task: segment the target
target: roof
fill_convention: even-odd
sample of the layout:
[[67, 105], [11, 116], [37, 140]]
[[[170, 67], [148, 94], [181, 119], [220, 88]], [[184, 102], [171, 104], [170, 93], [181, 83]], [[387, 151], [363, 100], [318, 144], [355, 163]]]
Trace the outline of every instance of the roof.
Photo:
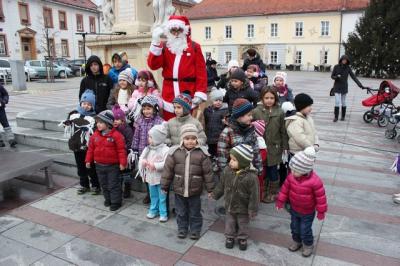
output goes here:
[[361, 10], [366, 8], [369, 4], [369, 0], [289, 0], [204, 0], [187, 11], [185, 15], [191, 19], [203, 19], [223, 17], [255, 16], [260, 15], [273, 15], [297, 13], [311, 13], [320, 12]]
[[97, 5], [92, 2], [93, 1], [87, 0], [51, 0], [51, 2], [59, 3], [60, 4], [73, 6], [82, 8], [86, 9], [90, 9], [94, 11], [97, 11]]

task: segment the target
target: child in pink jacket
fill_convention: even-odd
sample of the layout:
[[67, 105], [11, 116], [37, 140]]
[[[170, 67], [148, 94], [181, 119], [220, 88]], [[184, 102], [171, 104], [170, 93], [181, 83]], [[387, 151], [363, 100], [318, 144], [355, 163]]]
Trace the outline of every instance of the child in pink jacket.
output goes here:
[[318, 175], [313, 171], [313, 167], [316, 157], [316, 153], [314, 147], [309, 147], [302, 151], [296, 153], [289, 163], [291, 172], [287, 177], [283, 185], [276, 201], [276, 207], [278, 210], [283, 208], [285, 204], [288, 200], [290, 204], [291, 224], [290, 224], [293, 242], [289, 247], [290, 251], [294, 252], [303, 247], [302, 256], [307, 257], [313, 253], [313, 240], [312, 224], [314, 220], [316, 210], [318, 220], [323, 220], [327, 211], [327, 200], [323, 183]]

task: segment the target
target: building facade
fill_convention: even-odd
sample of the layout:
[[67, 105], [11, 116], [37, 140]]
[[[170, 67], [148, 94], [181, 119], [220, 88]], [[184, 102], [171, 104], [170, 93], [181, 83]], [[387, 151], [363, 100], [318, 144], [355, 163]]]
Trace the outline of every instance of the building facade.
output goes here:
[[290, 66], [296, 66], [303, 70], [311, 71], [322, 65], [333, 65], [337, 63], [339, 57], [344, 51], [341, 43], [346, 39], [349, 32], [353, 31], [358, 18], [362, 15], [364, 9], [368, 5], [368, 1], [344, 1], [338, 1], [341, 3], [331, 3], [325, 0], [314, 2], [315, 4], [285, 1], [286, 5], [281, 1], [269, 0], [252, 1], [253, 7], [246, 7], [246, 1], [219, 1], [205, 0], [185, 13], [191, 19], [192, 37], [201, 44], [205, 57], [210, 56], [218, 61], [220, 65], [226, 65], [232, 58], [243, 62], [248, 48], [255, 48], [265, 63], [274, 66], [280, 65], [281, 68], [290, 68]]
[[[87, 32], [94, 33], [99, 32], [99, 13], [95, 4], [88, 0], [73, 1], [65, 0], [0, 0], [0, 57], [4, 57], [13, 60], [19, 60], [42, 59], [48, 56], [48, 50], [52, 56], [73, 59], [83, 58], [84, 54], [82, 36], [75, 33]], [[90, 50], [86, 49], [86, 54], [90, 54]]]

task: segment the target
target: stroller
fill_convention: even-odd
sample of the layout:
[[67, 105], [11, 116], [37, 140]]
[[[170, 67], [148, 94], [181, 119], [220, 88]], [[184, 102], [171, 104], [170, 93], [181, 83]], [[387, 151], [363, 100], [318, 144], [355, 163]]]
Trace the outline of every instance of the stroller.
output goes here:
[[[385, 132], [385, 137], [388, 139], [392, 139], [396, 138], [397, 134], [397, 129], [400, 129], [400, 112], [397, 113], [392, 116], [392, 119], [389, 120], [390, 123], [389, 123]], [[398, 135], [397, 140], [400, 144], [400, 136], [399, 137]]]
[[397, 96], [400, 91], [392, 82], [388, 81], [382, 81], [378, 89], [367, 88], [367, 94], [369, 93], [373, 95], [362, 101], [362, 105], [366, 107], [370, 107], [372, 108], [364, 113], [363, 118], [366, 123], [371, 123], [373, 120], [377, 120], [378, 126], [381, 127], [386, 127], [391, 119], [391, 123], [395, 123], [393, 116], [393, 114], [398, 112], [398, 108], [394, 106], [393, 101]]

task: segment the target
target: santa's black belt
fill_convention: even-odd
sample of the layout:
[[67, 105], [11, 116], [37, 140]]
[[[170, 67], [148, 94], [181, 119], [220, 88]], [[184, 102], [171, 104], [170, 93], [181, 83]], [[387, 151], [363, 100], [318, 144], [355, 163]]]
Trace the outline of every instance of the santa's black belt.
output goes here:
[[187, 78], [180, 78], [182, 79], [174, 78], [165, 78], [165, 80], [169, 81], [188, 82], [196, 82], [196, 78], [194, 77], [189, 77]]

